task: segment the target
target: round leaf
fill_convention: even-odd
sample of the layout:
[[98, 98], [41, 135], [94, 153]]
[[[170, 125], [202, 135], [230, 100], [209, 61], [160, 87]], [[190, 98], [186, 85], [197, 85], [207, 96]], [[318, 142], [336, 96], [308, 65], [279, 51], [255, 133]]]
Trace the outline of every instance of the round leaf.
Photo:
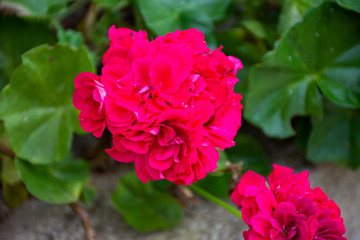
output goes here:
[[[66, 203], [77, 201], [80, 196], [82, 188], [84, 183], [87, 179], [88, 174], [82, 179], [74, 180], [71, 177], [68, 181], [63, 178], [66, 174], [63, 168], [62, 170], [63, 174], [60, 178], [53, 172], [57, 165], [40, 165], [32, 164], [27, 161], [16, 159], [16, 166], [20, 173], [21, 177], [29, 192], [38, 198], [49, 203], [61, 204]], [[77, 168], [75, 160], [73, 163], [75, 170], [68, 166], [69, 175], [73, 174]], [[89, 171], [88, 165], [86, 170]]]
[[349, 111], [330, 104], [326, 106], [323, 120], [314, 119], [313, 124], [313, 130], [310, 135], [307, 148], [307, 157], [312, 161], [316, 163], [331, 162], [335, 161], [351, 167], [356, 168], [360, 166], [360, 115], [359, 111]]
[[138, 178], [134, 172], [133, 172], [126, 175], [120, 179], [117, 189], [112, 193], [112, 200], [115, 207], [124, 217], [125, 219], [132, 227], [141, 232], [147, 232], [171, 228], [180, 222], [182, 218], [182, 212], [180, 204], [170, 195], [170, 193], [161, 191], [154, 187], [152, 182], [142, 183]]
[[29, 161], [35, 164], [45, 164], [62, 159], [68, 151], [71, 143], [73, 129], [79, 128], [79, 123], [72, 102], [72, 96], [74, 89], [73, 83], [75, 76], [81, 72], [88, 71], [93, 72], [94, 68], [85, 49], [83, 47], [76, 49], [69, 46], [57, 45], [54, 47], [44, 45], [33, 49], [25, 53], [22, 58], [23, 62], [16, 70], [12, 76], [9, 85], [5, 87], [0, 96], [1, 107], [0, 108], [0, 116], [5, 122], [5, 126], [9, 139], [10, 144], [18, 157]]
[[147, 24], [156, 34], [161, 35], [180, 29], [182, 30], [190, 28], [197, 28], [203, 32], [207, 40], [208, 41], [215, 46], [214, 27], [212, 22], [223, 18], [230, 1], [228, 0], [199, 0], [195, 1], [187, 0], [156, 0], [152, 1], [142, 0], [137, 0], [138, 7]]
[[67, 181], [81, 181], [87, 178], [89, 174], [89, 167], [87, 162], [83, 160], [78, 159], [76, 160], [65, 159], [55, 164], [51, 165], [49, 170], [54, 177], [60, 180]]
[[360, 12], [360, 1], [356, 0], [337, 0], [337, 3], [345, 8], [353, 10], [358, 12], [359, 14]]
[[303, 17], [307, 12], [307, 11], [313, 7], [320, 5], [324, 0], [295, 0], [297, 1], [291, 0], [284, 0], [281, 15], [280, 13], [278, 28], [280, 32], [284, 32], [297, 23], [303, 19]]
[[[349, 107], [360, 108], [360, 95], [358, 74], [360, 66], [358, 63], [360, 56], [357, 46], [360, 42], [360, 15], [345, 10], [332, 3], [325, 3], [318, 8], [311, 10], [306, 16], [302, 22], [294, 26], [278, 43], [275, 49], [264, 57], [262, 64], [254, 68], [250, 74], [248, 93], [246, 97], [245, 116], [248, 121], [261, 128], [268, 135], [283, 138], [296, 134], [291, 126], [291, 120], [294, 116], [305, 115], [313, 115], [321, 117], [323, 109], [322, 104], [322, 98], [318, 89], [319, 86], [324, 94], [337, 104]], [[341, 90], [335, 90], [337, 86], [341, 86]], [[340, 72], [345, 73], [340, 77]], [[356, 73], [355, 77], [352, 73]]]

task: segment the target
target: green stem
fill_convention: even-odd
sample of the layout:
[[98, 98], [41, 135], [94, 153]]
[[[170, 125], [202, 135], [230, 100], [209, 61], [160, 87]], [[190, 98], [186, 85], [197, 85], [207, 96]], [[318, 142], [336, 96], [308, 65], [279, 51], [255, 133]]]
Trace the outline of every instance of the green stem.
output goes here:
[[60, 22], [71, 15], [72, 14], [80, 7], [85, 4], [85, 2], [88, 0], [77, 0], [72, 3], [72, 4], [62, 11], [58, 13], [55, 17], [59, 22]]
[[80, 7], [87, 1], [85, 0], [78, 0], [76, 1], [65, 9], [64, 9], [55, 16], [54, 16], [50, 22], [57, 31], [65, 30], [61, 24], [61, 21], [68, 17], [76, 11]]
[[58, 19], [54, 19], [50, 22], [52, 25], [56, 30], [57, 31], [63, 31], [64, 29], [60, 22], [59, 23]]
[[188, 186], [192, 191], [193, 191], [203, 197], [213, 202], [222, 207], [233, 214], [238, 217], [242, 220], [242, 215], [240, 211], [222, 200], [206, 191], [203, 189], [193, 184], [194, 185]]

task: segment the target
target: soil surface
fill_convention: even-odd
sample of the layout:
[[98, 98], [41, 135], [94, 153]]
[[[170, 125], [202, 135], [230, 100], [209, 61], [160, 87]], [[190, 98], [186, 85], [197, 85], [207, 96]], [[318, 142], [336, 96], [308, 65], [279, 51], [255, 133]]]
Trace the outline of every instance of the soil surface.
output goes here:
[[[111, 160], [105, 161], [108, 166], [103, 166], [104, 151], [102, 150], [92, 156], [92, 167], [98, 171], [92, 171], [91, 182], [98, 190], [98, 194], [92, 206], [87, 208], [91, 222], [96, 234], [96, 239], [103, 240], [119, 239], [124, 240], [242, 240], [242, 232], [248, 228], [242, 221], [222, 208], [204, 199], [197, 197], [196, 204], [189, 204], [184, 209], [184, 217], [182, 222], [171, 230], [159, 231], [148, 234], [141, 234], [134, 230], [126, 223], [121, 215], [114, 210], [110, 198], [110, 194], [115, 188], [119, 177], [130, 169], [129, 164], [122, 164]], [[326, 192], [328, 196], [336, 202], [342, 210], [342, 214], [347, 232], [345, 236], [350, 240], [360, 240], [360, 170], [354, 171], [339, 166], [335, 164], [313, 165], [306, 162], [303, 151], [299, 150], [294, 142], [263, 139], [260, 134], [255, 134], [268, 153], [271, 162], [291, 167], [297, 172], [309, 170], [310, 175], [309, 179], [313, 188], [319, 186]], [[84, 240], [84, 232], [78, 216], [74, 214], [68, 205], [52, 205], [33, 198], [10, 212], [0, 223], [0, 240]], [[85, 146], [95, 149], [96, 141], [86, 138], [84, 142]], [[85, 152], [90, 152], [77, 145], [78, 150]], [[116, 169], [110, 171], [105, 169]], [[104, 149], [102, 146], [97, 149]], [[97, 161], [101, 163], [97, 166]]]
[[[234, 216], [217, 205], [200, 198], [197, 204], [186, 208], [184, 212], [184, 218], [181, 224], [170, 230], [154, 232], [149, 234], [141, 234], [130, 228], [119, 213], [115, 211], [111, 204], [110, 193], [115, 187], [119, 176], [122, 172], [117, 171], [109, 174], [92, 174], [92, 183], [100, 189], [98, 195], [92, 207], [88, 209], [96, 235], [96, 239], [105, 240], [115, 239], [130, 240], [163, 240], [167, 239], [180, 240], [242, 240], [242, 231], [248, 227]], [[0, 240], [77, 240], [84, 239], [84, 234], [80, 221], [67, 205], [51, 205], [33, 198], [23, 204], [12, 212], [8, 218], [0, 223]], [[360, 183], [360, 170], [356, 171], [341, 168], [333, 164], [308, 168], [312, 186], [319, 186], [340, 206], [347, 231], [346, 235], [349, 240], [355, 240], [360, 239]], [[298, 167], [298, 171], [304, 170]]]

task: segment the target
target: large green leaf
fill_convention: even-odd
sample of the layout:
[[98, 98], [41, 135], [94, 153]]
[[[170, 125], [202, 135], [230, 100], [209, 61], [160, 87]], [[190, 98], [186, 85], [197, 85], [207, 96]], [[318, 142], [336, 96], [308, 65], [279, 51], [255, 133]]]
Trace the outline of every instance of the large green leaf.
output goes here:
[[[59, 204], [77, 201], [80, 196], [83, 187], [88, 178], [89, 170], [88, 164], [82, 160], [71, 161], [67, 162], [67, 169], [62, 168], [64, 164], [63, 162], [44, 165], [33, 164], [27, 161], [16, 159], [16, 166], [25, 185], [29, 192], [38, 198], [49, 203], [54, 203]], [[82, 171], [86, 171], [86, 175], [81, 174], [81, 177], [75, 177], [79, 162], [82, 167]], [[58, 171], [62, 172], [61, 176], [57, 175]], [[67, 179], [63, 176], [72, 176]], [[56, 169], [60, 168], [60, 170]]]
[[360, 12], [360, 1], [358, 0], [337, 0], [337, 3], [345, 8], [353, 10], [358, 12], [359, 14]]
[[134, 172], [131, 172], [120, 179], [116, 189], [112, 195], [112, 200], [115, 207], [124, 217], [125, 219], [132, 227], [141, 232], [147, 232], [151, 231], [171, 228], [180, 222], [182, 218], [182, 212], [180, 204], [167, 192], [161, 191], [154, 187], [153, 182], [150, 181], [144, 184], [138, 178]]
[[5, 122], [6, 131], [9, 137], [9, 141], [12, 148], [18, 157], [29, 161], [34, 164], [45, 164], [62, 159], [68, 151], [71, 143], [72, 135], [72, 130], [79, 128], [76, 111], [72, 103], [72, 95], [74, 90], [74, 86], [73, 82], [76, 75], [82, 72], [87, 71], [93, 72], [94, 68], [84, 48], [80, 48], [76, 49], [69, 46], [57, 45], [54, 47], [44, 45], [33, 49], [24, 54], [22, 58], [23, 62], [16, 70], [12, 76], [9, 85], [4, 88], [0, 96], [0, 116]]
[[187, 0], [156, 0], [152, 1], [142, 0], [137, 0], [138, 7], [147, 24], [156, 34], [161, 35], [180, 29], [183, 30], [189, 28], [196, 28], [202, 31], [209, 42], [215, 43], [215, 39], [213, 35], [214, 31], [214, 27], [212, 22], [220, 19], [224, 17], [225, 11], [229, 4], [230, 0], [199, 0], [195, 1]]
[[245, 108], [245, 116], [248, 121], [261, 128], [267, 135], [285, 138], [295, 134], [290, 121], [294, 116], [307, 115], [322, 116], [322, 98], [318, 89], [319, 86], [324, 94], [337, 104], [348, 107], [356, 108], [360, 107], [359, 61], [360, 53], [358, 45], [360, 41], [360, 15], [343, 9], [332, 3], [325, 3], [318, 8], [311, 10], [304, 19], [304, 21], [294, 26], [278, 43], [275, 49], [264, 57], [263, 64], [253, 68], [249, 78], [249, 86]]
[[2, 7], [11, 9], [15, 11], [19, 16], [44, 17], [47, 17], [52, 15], [58, 12], [64, 8], [69, 0], [2, 0], [2, 2], [0, 3]]
[[81, 181], [87, 178], [89, 174], [89, 167], [87, 162], [79, 159], [72, 160], [72, 158], [68, 156], [67, 157], [63, 159], [59, 162], [50, 166], [49, 169], [50, 173], [55, 177], [60, 180], [67, 181]]
[[0, 86], [0, 90], [7, 84], [9, 80], [12, 73], [15, 69], [21, 62], [21, 55], [26, 51], [32, 48], [41, 44], [48, 43], [50, 44], [55, 43], [55, 38], [51, 34], [50, 29], [45, 22], [41, 21], [29, 20], [31, 19], [26, 20], [14, 17], [6, 17], [0, 16]]
[[360, 112], [358, 111], [343, 109], [333, 105], [328, 104], [325, 109], [323, 120], [313, 119], [313, 131], [312, 131], [308, 142], [307, 151], [307, 156], [312, 162], [319, 163], [336, 161], [342, 164], [355, 168], [360, 166]]
[[[323, 70], [323, 74], [319, 75], [317, 79], [317, 83], [323, 93], [335, 103], [342, 106], [350, 108], [360, 108], [360, 42], [359, 40], [359, 44], [348, 50], [339, 56], [333, 61], [332, 65], [327, 68]], [[330, 51], [335, 51], [332, 47]], [[360, 39], [360, 34], [358, 34], [359, 38]]]
[[297, 23], [301, 21], [308, 10], [321, 4], [324, 0], [284, 0], [281, 14], [280, 14], [278, 26], [279, 32], [283, 32], [287, 30], [292, 26]]

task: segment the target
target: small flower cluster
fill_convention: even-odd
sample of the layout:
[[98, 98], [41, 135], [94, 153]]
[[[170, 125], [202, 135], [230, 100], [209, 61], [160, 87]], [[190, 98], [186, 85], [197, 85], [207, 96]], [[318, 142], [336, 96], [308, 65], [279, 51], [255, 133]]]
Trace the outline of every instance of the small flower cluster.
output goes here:
[[113, 26], [109, 29], [110, 46], [103, 58], [102, 76], [85, 72], [78, 75], [75, 80], [75, 90], [73, 98], [74, 106], [81, 111], [79, 117], [82, 128], [99, 138], [107, 126], [113, 136], [113, 147], [105, 151], [114, 159], [123, 162], [135, 162], [135, 169], [139, 178], [144, 182], [151, 180], [167, 179], [177, 184], [190, 184], [204, 177], [216, 168], [219, 156], [216, 148], [223, 149], [234, 145], [233, 140], [241, 124], [241, 96], [234, 93], [233, 88], [238, 80], [235, 76], [238, 69], [242, 68], [242, 63], [234, 57], [227, 56], [218, 49], [210, 51], [201, 32], [195, 29], [174, 32], [158, 37], [152, 41], [148, 41], [146, 32], [142, 31], [137, 32], [122, 28], [117, 29]]
[[326, 194], [319, 187], [311, 189], [308, 179], [308, 172], [306, 171], [298, 174], [294, 174], [292, 169], [285, 167], [274, 165], [274, 169], [268, 178], [268, 183], [265, 178], [251, 171], [245, 173], [231, 196], [232, 201], [239, 206], [241, 210], [244, 222], [249, 226], [249, 230], [243, 233], [244, 239], [255, 240], [308, 240], [312, 239], [323, 240], [346, 240], [343, 236], [345, 229], [340, 209], [333, 200], [329, 200]]

